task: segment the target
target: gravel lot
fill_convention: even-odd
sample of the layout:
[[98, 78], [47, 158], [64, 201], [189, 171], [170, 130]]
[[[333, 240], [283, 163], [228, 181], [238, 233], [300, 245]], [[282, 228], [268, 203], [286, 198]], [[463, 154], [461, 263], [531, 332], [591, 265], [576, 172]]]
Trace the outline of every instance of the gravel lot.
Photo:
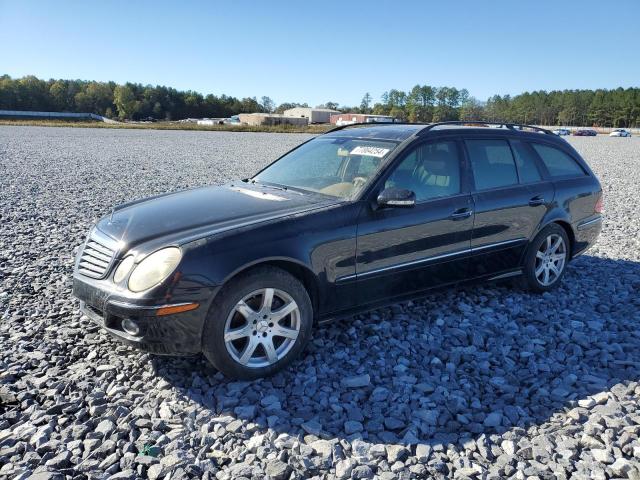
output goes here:
[[249, 175], [308, 135], [16, 127], [0, 128], [0, 478], [274, 478], [432, 478], [640, 478], [640, 182], [640, 138], [570, 138], [598, 174], [605, 190], [606, 223], [598, 245], [571, 264], [560, 289], [537, 297], [506, 286], [473, 286], [434, 293], [422, 300], [394, 306], [318, 329], [304, 357], [287, 371], [267, 380], [232, 383], [199, 359], [157, 358], [122, 346], [81, 317], [70, 288], [74, 248], [82, 241], [90, 225], [116, 202]]

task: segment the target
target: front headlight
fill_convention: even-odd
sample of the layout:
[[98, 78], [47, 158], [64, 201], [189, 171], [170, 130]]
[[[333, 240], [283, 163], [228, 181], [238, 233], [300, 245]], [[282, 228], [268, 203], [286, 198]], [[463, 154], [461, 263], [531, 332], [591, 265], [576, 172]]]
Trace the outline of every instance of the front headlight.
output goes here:
[[116, 270], [114, 274], [113, 281], [117, 284], [124, 280], [132, 268], [134, 264], [134, 255], [129, 255], [122, 260]]
[[174, 271], [181, 259], [182, 255], [180, 249], [176, 247], [170, 247], [157, 251], [147, 257], [135, 267], [129, 278], [128, 285], [129, 290], [136, 292], [140, 292], [146, 290], [163, 281]]

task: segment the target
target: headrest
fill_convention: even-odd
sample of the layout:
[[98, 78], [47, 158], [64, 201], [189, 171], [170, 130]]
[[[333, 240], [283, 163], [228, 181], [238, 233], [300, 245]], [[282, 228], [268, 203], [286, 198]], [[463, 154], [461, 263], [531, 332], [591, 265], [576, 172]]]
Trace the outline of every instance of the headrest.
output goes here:
[[422, 164], [424, 169], [431, 174], [436, 175], [449, 175], [453, 166], [453, 162], [448, 152], [436, 150], [430, 153], [424, 159]]

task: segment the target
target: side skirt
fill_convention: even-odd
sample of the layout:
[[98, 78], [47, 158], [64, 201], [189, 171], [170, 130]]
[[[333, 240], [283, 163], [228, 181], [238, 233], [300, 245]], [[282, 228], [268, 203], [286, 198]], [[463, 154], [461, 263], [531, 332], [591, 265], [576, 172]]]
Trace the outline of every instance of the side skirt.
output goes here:
[[460, 282], [433, 287], [428, 289], [401, 295], [390, 299], [386, 299], [345, 311], [339, 312], [334, 312], [321, 317], [317, 321], [318, 325], [324, 325], [339, 320], [343, 320], [357, 315], [367, 313], [385, 307], [411, 300], [422, 298], [427, 296], [435, 291], [448, 288], [454, 288], [461, 285], [466, 285], [479, 284], [506, 279], [519, 276], [523, 273], [521, 268], [513, 271], [504, 273], [488, 278], [465, 280]]

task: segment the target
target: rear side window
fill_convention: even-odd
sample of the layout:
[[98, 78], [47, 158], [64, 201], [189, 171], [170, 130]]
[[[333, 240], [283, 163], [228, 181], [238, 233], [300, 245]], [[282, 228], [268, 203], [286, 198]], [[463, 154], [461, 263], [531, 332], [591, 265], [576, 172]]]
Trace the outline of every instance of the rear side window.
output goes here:
[[573, 158], [559, 149], [545, 145], [534, 143], [531, 144], [541, 158], [547, 169], [552, 177], [581, 176], [585, 175], [584, 171]]
[[466, 143], [470, 158], [475, 181], [476, 190], [483, 190], [519, 184], [518, 183], [518, 177], [511, 149], [507, 141], [501, 140], [467, 140]]
[[512, 141], [512, 146], [521, 184], [537, 182], [541, 180], [541, 176], [538, 170], [534, 156], [534, 155], [528, 146], [519, 141]]

